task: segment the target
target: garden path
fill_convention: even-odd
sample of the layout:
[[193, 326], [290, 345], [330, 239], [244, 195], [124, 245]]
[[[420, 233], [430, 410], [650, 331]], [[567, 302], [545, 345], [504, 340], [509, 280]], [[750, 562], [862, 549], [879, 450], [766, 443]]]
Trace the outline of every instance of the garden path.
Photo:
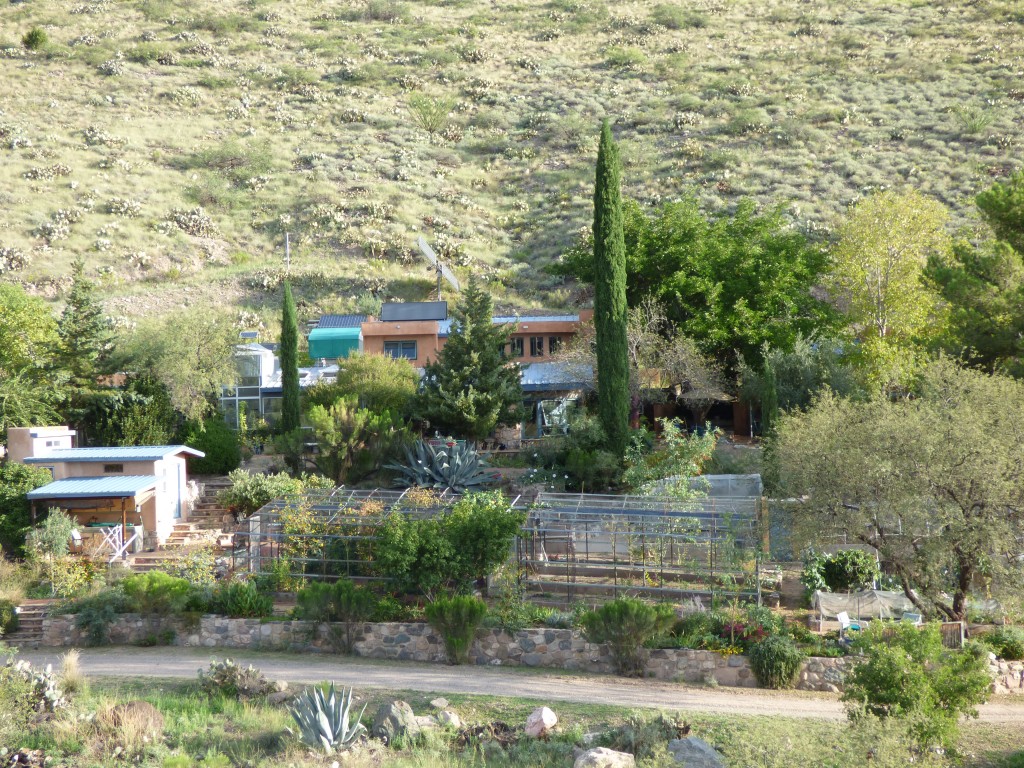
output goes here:
[[[729, 688], [714, 689], [648, 680], [633, 680], [609, 676], [570, 674], [522, 668], [454, 667], [407, 662], [381, 661], [331, 655], [306, 655], [271, 652], [212, 653], [204, 648], [143, 648], [113, 647], [81, 650], [81, 665], [87, 676], [135, 678], [195, 678], [199, 669], [207, 666], [211, 657], [229, 656], [240, 664], [254, 664], [270, 679], [306, 684], [331, 679], [342, 685], [448, 694], [452, 693], [515, 697], [540, 700], [557, 710], [556, 701], [739, 715], [767, 715], [836, 720], [845, 718], [844, 707], [834, 695], [790, 691], [783, 692]], [[1024, 703], [1001, 699], [980, 707], [980, 720], [988, 722], [1024, 722]], [[63, 649], [41, 649], [20, 655], [34, 663], [59, 665]]]

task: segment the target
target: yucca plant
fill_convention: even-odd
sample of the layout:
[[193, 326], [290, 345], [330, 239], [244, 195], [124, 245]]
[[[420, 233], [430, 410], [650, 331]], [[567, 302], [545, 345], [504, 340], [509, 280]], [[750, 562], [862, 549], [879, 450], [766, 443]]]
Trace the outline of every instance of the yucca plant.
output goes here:
[[494, 478], [493, 473], [486, 471], [487, 465], [474, 448], [453, 441], [443, 446], [438, 447], [419, 439], [413, 448], [405, 448], [406, 464], [391, 463], [386, 467], [397, 471], [401, 474], [395, 481], [396, 485], [445, 489], [458, 493], [492, 483]]
[[349, 689], [346, 696], [344, 688], [339, 696], [332, 681], [329, 686], [319, 686], [308, 688], [287, 708], [299, 727], [299, 737], [302, 742], [314, 748], [321, 748], [328, 754], [343, 751], [351, 747], [357, 738], [365, 732], [365, 728], [360, 721], [366, 705], [352, 723], [350, 719], [353, 689]]

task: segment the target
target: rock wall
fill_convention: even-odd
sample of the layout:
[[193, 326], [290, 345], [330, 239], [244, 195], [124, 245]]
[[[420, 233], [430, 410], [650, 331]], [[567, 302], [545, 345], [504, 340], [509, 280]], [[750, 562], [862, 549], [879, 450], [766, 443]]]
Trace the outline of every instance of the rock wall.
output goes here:
[[[206, 616], [190, 623], [178, 617], [150, 617], [124, 613], [110, 626], [110, 642], [117, 645], [135, 645], [168, 642], [177, 646], [253, 650], [282, 650], [313, 653], [339, 652], [350, 640], [354, 655], [369, 658], [441, 663], [447, 661], [442, 640], [427, 623], [319, 624], [303, 621], [269, 621]], [[574, 629], [530, 628], [512, 634], [500, 629], [481, 629], [469, 654], [472, 664], [498, 666], [523, 666], [610, 674], [614, 668], [606, 646], [589, 643]], [[654, 679], [756, 688], [757, 684], [746, 657], [692, 649], [659, 649], [650, 651], [646, 675]], [[800, 690], [841, 692], [845, 674], [856, 658], [811, 658], [803, 665], [795, 685]], [[75, 617], [60, 615], [44, 618], [41, 646], [83, 646], [87, 638], [75, 625]], [[990, 660], [994, 692], [1024, 694], [1024, 662], [1005, 662]]]

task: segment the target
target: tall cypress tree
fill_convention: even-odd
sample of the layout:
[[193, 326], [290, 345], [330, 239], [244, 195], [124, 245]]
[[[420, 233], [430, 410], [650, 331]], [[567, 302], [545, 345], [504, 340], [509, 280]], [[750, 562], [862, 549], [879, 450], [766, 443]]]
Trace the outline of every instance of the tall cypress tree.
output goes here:
[[625, 453], [628, 437], [630, 404], [627, 332], [627, 316], [625, 251], [620, 184], [620, 160], [608, 119], [603, 122], [597, 160], [593, 228], [595, 284], [595, 320], [599, 419], [606, 432], [609, 449], [621, 456]]
[[280, 355], [283, 395], [282, 404], [281, 431], [287, 433], [299, 428], [301, 424], [300, 391], [297, 359], [298, 353], [298, 334], [295, 303], [293, 299], [290, 283], [286, 281], [284, 285], [284, 292], [282, 318], [282, 327], [280, 339]]

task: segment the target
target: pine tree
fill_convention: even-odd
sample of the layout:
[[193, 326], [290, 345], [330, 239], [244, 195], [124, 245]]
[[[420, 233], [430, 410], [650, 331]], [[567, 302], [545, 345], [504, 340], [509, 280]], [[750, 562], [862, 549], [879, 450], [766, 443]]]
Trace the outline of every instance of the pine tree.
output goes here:
[[93, 283], [85, 277], [84, 260], [79, 258], [74, 261], [72, 268], [72, 283], [65, 307], [59, 319], [57, 328], [59, 344], [58, 363], [70, 376], [70, 386], [77, 392], [72, 398], [77, 400], [81, 394], [95, 390], [97, 374], [105, 372], [104, 367], [110, 348], [110, 337], [100, 305], [96, 302]]
[[299, 428], [301, 424], [301, 411], [298, 366], [298, 334], [295, 303], [293, 299], [290, 283], [286, 281], [284, 285], [284, 292], [282, 318], [282, 327], [280, 339], [280, 357], [283, 395], [282, 402], [281, 431], [286, 433]]
[[453, 323], [450, 335], [437, 360], [427, 364], [418, 410], [435, 428], [474, 440], [485, 439], [497, 426], [517, 424], [521, 416], [522, 393], [519, 366], [504, 358], [502, 352], [511, 335], [511, 328], [492, 323], [492, 299], [472, 278], [452, 312]]
[[630, 402], [627, 332], [628, 312], [626, 297], [625, 249], [620, 184], [620, 166], [618, 150], [613, 138], [609, 122], [604, 120], [598, 154], [594, 200], [594, 225], [595, 315], [598, 398], [598, 415], [607, 436], [609, 449], [620, 456], [624, 454], [628, 438]]

